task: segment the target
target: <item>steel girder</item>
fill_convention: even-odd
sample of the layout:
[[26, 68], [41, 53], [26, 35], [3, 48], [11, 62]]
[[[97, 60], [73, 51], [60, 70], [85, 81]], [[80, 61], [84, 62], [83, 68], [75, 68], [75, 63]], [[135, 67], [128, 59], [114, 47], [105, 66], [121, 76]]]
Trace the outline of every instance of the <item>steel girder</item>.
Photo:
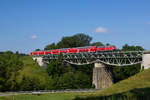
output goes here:
[[[62, 54], [62, 59], [66, 62], [71, 63], [69, 64], [82, 65], [89, 64], [99, 62], [109, 65], [119, 66], [123, 66], [137, 64], [142, 62], [142, 58], [143, 52], [141, 51], [125, 51], [127, 52], [123, 51], [113, 51], [111, 52], [99, 52], [89, 53], [85, 52], [81, 53], [74, 53]], [[47, 62], [47, 64], [49, 60], [54, 60], [58, 59], [58, 56], [60, 55], [54, 54], [51, 54], [47, 55], [40, 55], [43, 57], [43, 61]]]

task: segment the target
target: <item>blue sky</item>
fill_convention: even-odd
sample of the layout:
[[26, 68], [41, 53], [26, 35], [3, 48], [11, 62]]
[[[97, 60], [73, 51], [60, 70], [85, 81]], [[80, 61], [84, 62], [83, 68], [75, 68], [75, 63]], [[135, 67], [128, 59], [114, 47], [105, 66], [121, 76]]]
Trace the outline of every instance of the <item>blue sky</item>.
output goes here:
[[7, 51], [5, 50], [18, 51], [24, 53], [28, 53], [38, 48], [42, 49], [48, 44], [55, 42], [57, 43], [64, 36], [69, 36], [73, 35], [77, 33], [85, 33], [93, 37], [93, 41], [91, 42], [99, 41], [105, 44], [108, 43], [115, 45], [120, 48], [126, 43], [130, 45], [142, 45], [145, 49], [150, 50], [150, 0], [0, 0], [0, 51]]

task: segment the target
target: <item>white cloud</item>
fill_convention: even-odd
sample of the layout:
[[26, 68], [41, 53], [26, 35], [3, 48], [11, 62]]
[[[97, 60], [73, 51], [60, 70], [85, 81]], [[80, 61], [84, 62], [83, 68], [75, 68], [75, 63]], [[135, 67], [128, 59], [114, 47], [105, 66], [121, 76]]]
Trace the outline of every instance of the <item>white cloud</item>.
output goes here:
[[99, 28], [96, 28], [95, 32], [98, 33], [106, 33], [107, 31], [107, 29], [102, 27], [97, 27]]
[[33, 40], [37, 38], [37, 35], [33, 35], [32, 34], [31, 39], [33, 39]]

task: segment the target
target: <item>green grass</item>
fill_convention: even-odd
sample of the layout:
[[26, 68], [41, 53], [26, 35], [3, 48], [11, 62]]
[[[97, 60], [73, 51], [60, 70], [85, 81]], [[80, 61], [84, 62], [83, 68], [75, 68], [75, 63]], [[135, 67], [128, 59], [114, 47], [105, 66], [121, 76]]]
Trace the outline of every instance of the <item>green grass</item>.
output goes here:
[[23, 62], [25, 66], [31, 66], [31, 68], [34, 64], [35, 65], [34, 61], [33, 61], [31, 56], [25, 56], [21, 57], [21, 59]]
[[52, 94], [43, 94], [39, 96], [35, 95], [20, 95], [10, 96], [4, 97], [0, 97], [0, 100], [72, 100], [78, 95], [82, 93], [54, 93]]
[[22, 70], [20, 70], [20, 74], [17, 78], [18, 83], [20, 81], [21, 81], [23, 76], [31, 77], [35, 78], [33, 77], [37, 78], [42, 81], [43, 80], [47, 80], [44, 78], [47, 78], [48, 80], [49, 77], [47, 73], [37, 64], [33, 61], [32, 57], [28, 56], [25, 56], [21, 58], [22, 62], [23, 60], [24, 66]]
[[22, 72], [19, 72], [22, 74], [26, 74], [28, 76], [34, 76], [35, 74], [35, 78], [38, 74], [39, 78], [41, 76], [48, 76], [48, 74], [37, 64], [36, 64], [30, 56], [25, 56], [20, 59], [23, 61], [24, 65], [24, 69], [20, 71]]
[[139, 88], [149, 88], [150, 86], [150, 69], [146, 70], [135, 75], [131, 77], [129, 77], [129, 78], [119, 82], [113, 85], [109, 88], [105, 89], [102, 91], [97, 92], [97, 94], [104, 95], [108, 95], [112, 94], [125, 92], [131, 90]]
[[[104, 90], [91, 93], [87, 93], [83, 95], [81, 95], [77, 98], [74, 100], [96, 100], [94, 99], [99, 100], [109, 100], [110, 97], [111, 98], [115, 98], [115, 99], [110, 99], [113, 100], [120, 100], [125, 99], [125, 100], [129, 100], [131, 99], [126, 99], [132, 97], [131, 98], [133, 99], [130, 100], [134, 99], [137, 100], [136, 98], [140, 96], [149, 98], [149, 99], [144, 99], [147, 100], [149, 100], [150, 99], [150, 96], [149, 97], [150, 91], [150, 69], [146, 70], [135, 75], [129, 78], [119, 82], [113, 85], [109, 88], [104, 89]], [[121, 99], [116, 99], [117, 96], [117, 98], [123, 98]], [[139, 99], [141, 100], [145, 100], [143, 99]], [[109, 98], [107, 99], [105, 98]]]

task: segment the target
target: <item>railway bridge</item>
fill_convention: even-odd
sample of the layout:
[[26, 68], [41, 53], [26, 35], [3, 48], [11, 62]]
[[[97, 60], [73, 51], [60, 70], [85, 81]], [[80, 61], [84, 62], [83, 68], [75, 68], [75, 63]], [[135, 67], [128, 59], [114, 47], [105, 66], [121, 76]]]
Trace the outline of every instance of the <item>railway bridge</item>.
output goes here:
[[[96, 89], [105, 88], [110, 87], [113, 83], [112, 67], [110, 66], [124, 66], [137, 64], [141, 64], [141, 69], [146, 69], [150, 68], [150, 51], [102, 51], [104, 52], [100, 51], [102, 52], [92, 52], [72, 53], [65, 53], [60, 55], [62, 55], [62, 59], [66, 62], [71, 64], [80, 65], [90, 64], [94, 63], [93, 74], [93, 84], [94, 84]], [[59, 55], [57, 54], [48, 54], [46, 55], [34, 55], [32, 56], [34, 60], [36, 60], [40, 66], [44, 67], [45, 69], [50, 60], [55, 60], [59, 58]]]

